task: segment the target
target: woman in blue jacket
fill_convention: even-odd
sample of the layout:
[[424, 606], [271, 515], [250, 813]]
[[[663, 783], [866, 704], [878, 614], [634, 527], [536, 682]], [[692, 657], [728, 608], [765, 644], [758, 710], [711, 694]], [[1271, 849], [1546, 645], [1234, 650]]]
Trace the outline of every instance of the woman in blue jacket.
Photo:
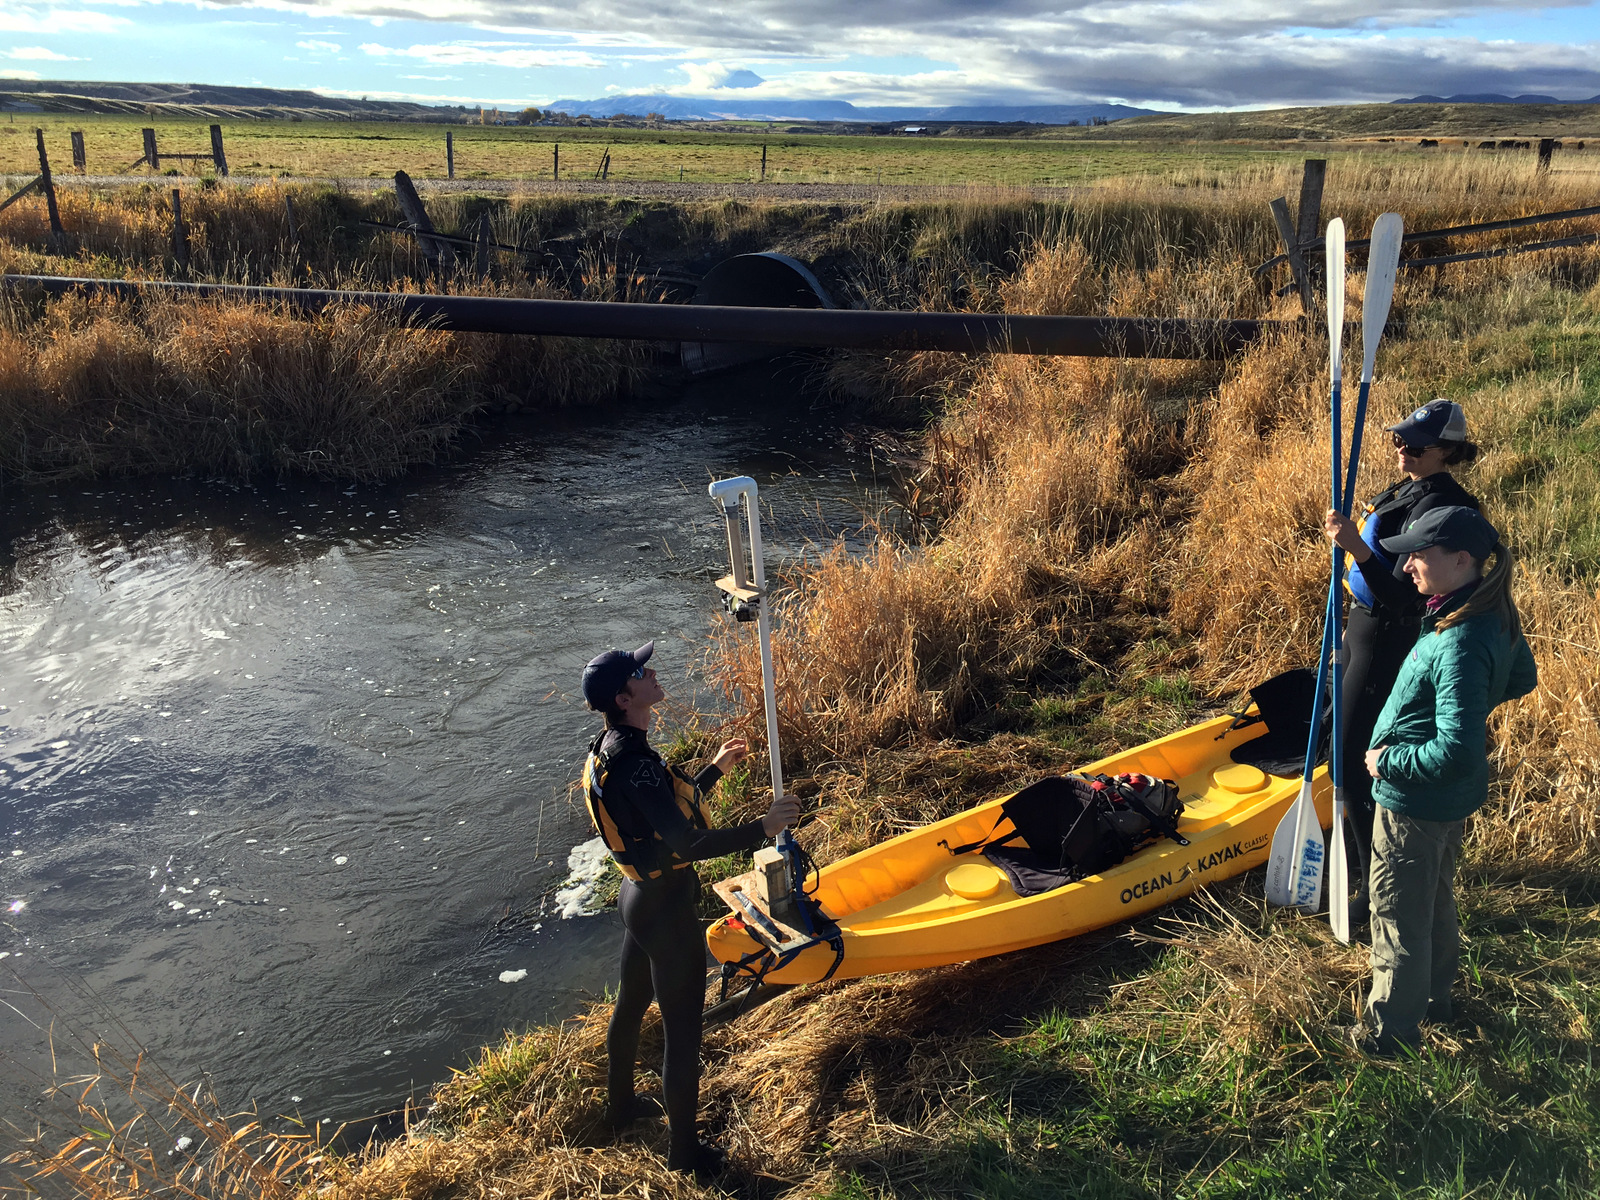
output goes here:
[[1466, 818], [1488, 799], [1487, 721], [1495, 706], [1531, 692], [1538, 678], [1511, 593], [1513, 557], [1491, 524], [1472, 508], [1453, 506], [1429, 510], [1401, 534], [1381, 540], [1382, 549], [1403, 560], [1401, 566], [1426, 601], [1421, 635], [1407, 656], [1373, 730], [1365, 761], [1377, 807], [1370, 873], [1373, 984], [1367, 1002], [1366, 1023], [1351, 1030], [1352, 1043], [1364, 1053], [1386, 1056], [1419, 1045], [1421, 1020], [1444, 1021], [1453, 1017], [1451, 991], [1459, 961], [1459, 930], [1453, 883]]

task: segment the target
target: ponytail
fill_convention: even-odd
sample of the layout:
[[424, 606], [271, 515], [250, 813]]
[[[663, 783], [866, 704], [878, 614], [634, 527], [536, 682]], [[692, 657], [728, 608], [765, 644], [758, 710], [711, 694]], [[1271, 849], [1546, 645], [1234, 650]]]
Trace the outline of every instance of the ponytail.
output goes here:
[[[1514, 557], [1509, 548], [1502, 542], [1497, 542], [1491, 552], [1495, 564], [1485, 575], [1465, 604], [1440, 620], [1436, 628], [1441, 631], [1483, 613], [1493, 613], [1499, 618], [1502, 629], [1508, 630], [1514, 639], [1521, 634], [1522, 625], [1511, 591]], [[1480, 570], [1487, 559], [1479, 563]]]
[[1475, 461], [1480, 452], [1479, 447], [1470, 441], [1463, 441], [1446, 445], [1447, 453], [1444, 459], [1444, 465], [1450, 467], [1468, 465]]

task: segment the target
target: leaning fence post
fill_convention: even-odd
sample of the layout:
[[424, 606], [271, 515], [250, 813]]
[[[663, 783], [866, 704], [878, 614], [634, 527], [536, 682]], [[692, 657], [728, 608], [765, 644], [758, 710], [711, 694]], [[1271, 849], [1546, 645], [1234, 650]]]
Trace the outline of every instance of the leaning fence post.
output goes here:
[[190, 259], [188, 238], [183, 219], [181, 204], [181, 192], [175, 187], [172, 191], [172, 250], [176, 263], [181, 270], [187, 271]]
[[71, 131], [70, 135], [74, 168], [80, 173], [86, 173], [86, 151], [83, 131]]
[[229, 173], [224, 151], [221, 125], [214, 124], [209, 127], [212, 156], [215, 168], [219, 175], [226, 178]]
[[402, 170], [395, 173], [396, 197], [403, 214], [415, 232], [418, 245], [431, 269], [440, 270], [441, 243], [431, 236], [435, 229], [409, 176]]
[[455, 178], [455, 174], [453, 148], [453, 131], [446, 130], [446, 143], [447, 177], [452, 180]]
[[1271, 201], [1270, 206], [1291, 270], [1292, 276], [1300, 291], [1304, 313], [1309, 317], [1314, 313], [1314, 302], [1309, 276], [1302, 256], [1294, 224], [1290, 217], [1286, 199], [1281, 197]]
[[1305, 161], [1297, 218], [1297, 240], [1301, 247], [1317, 240], [1320, 224], [1320, 212], [1327, 164], [1326, 160], [1310, 159]]
[[154, 128], [143, 128], [141, 131], [143, 142], [145, 160], [152, 171], [159, 171], [159, 155], [156, 137], [156, 132]]
[[64, 250], [64, 231], [60, 218], [56, 195], [50, 171], [42, 128], [36, 128], [36, 139], [40, 170], [39, 188], [45, 195], [53, 245], [57, 252]]
[[764, 182], [766, 174], [767, 164], [767, 145], [763, 144], [761, 156], [760, 175], [760, 181]]
[[559, 143], [553, 143], [553, 179], [557, 181], [559, 180], [560, 163], [559, 158]]
[[1541, 173], [1550, 171], [1555, 142], [1553, 138], [1543, 138], [1538, 142], [1536, 171]]

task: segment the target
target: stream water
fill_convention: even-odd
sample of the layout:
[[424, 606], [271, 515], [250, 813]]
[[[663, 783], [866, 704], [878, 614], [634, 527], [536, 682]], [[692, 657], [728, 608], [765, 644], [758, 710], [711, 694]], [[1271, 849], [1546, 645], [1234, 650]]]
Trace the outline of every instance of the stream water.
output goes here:
[[721, 519], [704, 491], [710, 477], [754, 474], [768, 510], [768, 563], [835, 535], [856, 536], [883, 501], [870, 461], [844, 454], [837, 426], [810, 407], [783, 376], [751, 375], [694, 390], [667, 405], [508, 421], [454, 463], [381, 486], [259, 486], [163, 481], [53, 487], [6, 495], [0, 541], [0, 965], [0, 1113], [27, 1127], [52, 1072], [47, 1025], [137, 1039], [176, 1080], [209, 1077], [221, 1103], [339, 1125], [417, 1097], [504, 1029], [567, 1015], [614, 983], [618, 924], [611, 913], [561, 920], [549, 902], [588, 823], [567, 792], [596, 723], [576, 691], [583, 663], [600, 649], [657, 639], [656, 663], [670, 695], [685, 696], [687, 669], [716, 610], [711, 578], [726, 568]]

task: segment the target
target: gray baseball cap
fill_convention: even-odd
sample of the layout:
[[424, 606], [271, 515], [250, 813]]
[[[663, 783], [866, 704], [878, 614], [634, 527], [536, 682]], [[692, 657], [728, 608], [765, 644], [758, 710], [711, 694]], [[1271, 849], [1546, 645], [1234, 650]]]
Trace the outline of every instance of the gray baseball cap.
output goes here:
[[1412, 448], [1421, 448], [1433, 445], [1465, 442], [1467, 435], [1465, 412], [1460, 405], [1445, 398], [1437, 398], [1413, 412], [1401, 421], [1386, 427], [1388, 431], [1396, 433]]

